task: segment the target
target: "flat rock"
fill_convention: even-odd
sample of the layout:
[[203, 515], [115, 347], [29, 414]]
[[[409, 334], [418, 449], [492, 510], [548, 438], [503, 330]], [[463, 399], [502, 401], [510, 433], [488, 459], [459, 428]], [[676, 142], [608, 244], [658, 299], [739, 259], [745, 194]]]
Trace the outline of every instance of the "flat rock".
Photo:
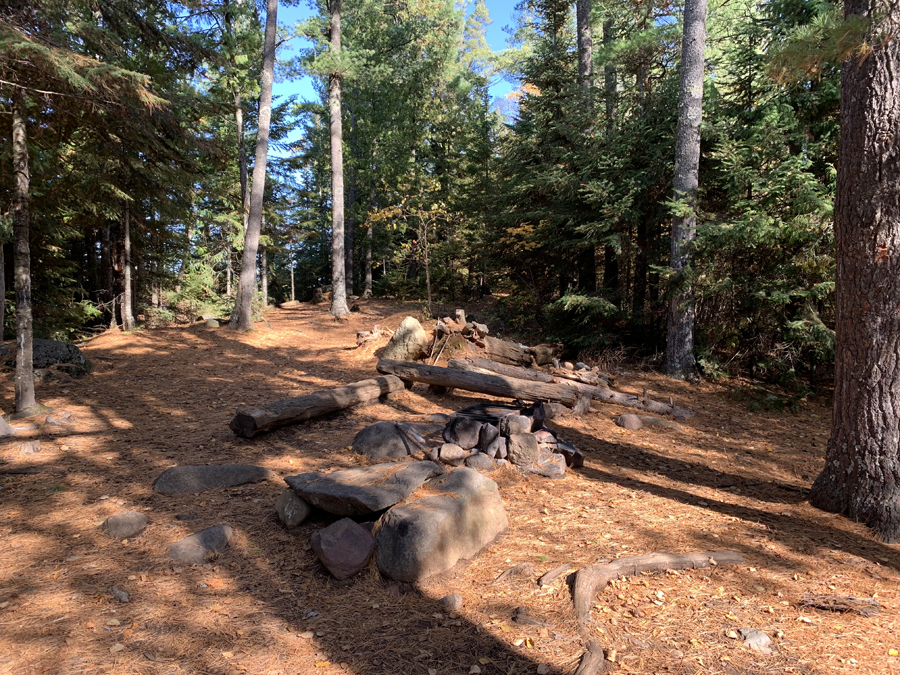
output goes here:
[[233, 529], [227, 525], [217, 525], [198, 532], [170, 545], [168, 549], [168, 554], [171, 559], [190, 564], [202, 564], [214, 556], [224, 551], [227, 547], [229, 541], [233, 535]]
[[74, 419], [72, 413], [69, 411], [60, 411], [60, 412], [51, 414], [46, 417], [45, 422], [47, 425], [56, 427], [68, 425], [74, 423]]
[[40, 452], [41, 450], [41, 440], [32, 440], [30, 441], [25, 441], [18, 445], [18, 452], [25, 456], [31, 456]]
[[365, 568], [375, 549], [375, 541], [369, 531], [349, 518], [344, 518], [313, 534], [310, 540], [311, 547], [321, 562], [335, 578], [340, 580], [349, 578]]
[[645, 427], [660, 427], [675, 430], [682, 430], [682, 427], [677, 423], [667, 419], [646, 415], [638, 415], [639, 418]]
[[303, 499], [312, 505], [334, 515], [349, 517], [367, 516], [384, 510], [405, 499], [430, 478], [444, 473], [444, 468], [432, 461], [396, 462], [336, 471], [329, 473], [310, 472], [284, 478], [288, 485]]
[[617, 426], [633, 431], [640, 430], [644, 426], [640, 416], [633, 414], [622, 414], [616, 420]]
[[223, 465], [183, 466], [169, 468], [159, 475], [153, 484], [153, 490], [158, 493], [170, 494], [197, 493], [212, 489], [229, 487], [254, 482], [258, 482], [275, 477], [270, 470], [254, 465], [227, 464]]
[[489, 455], [481, 452], [477, 452], [468, 456], [465, 461], [466, 466], [482, 471], [492, 471], [495, 467], [495, 462]]
[[391, 338], [382, 355], [382, 359], [390, 359], [406, 361], [416, 361], [428, 347], [430, 340], [420, 323], [414, 317], [406, 317], [401, 323]]
[[135, 511], [129, 511], [124, 513], [115, 515], [108, 518], [100, 525], [100, 529], [110, 536], [115, 538], [124, 539], [129, 539], [138, 535], [144, 531], [149, 524], [149, 519], [142, 513]]
[[396, 581], [415, 582], [448, 570], [461, 559], [474, 557], [508, 528], [508, 522], [497, 485], [494, 481], [475, 470], [467, 467], [459, 467], [449, 474], [430, 481], [422, 495], [390, 510], [378, 521], [375, 529], [377, 566], [382, 573]]
[[417, 448], [409, 441], [393, 422], [382, 421], [366, 427], [357, 434], [352, 443], [352, 451], [358, 454], [362, 454], [375, 459], [402, 459], [415, 452]]
[[465, 450], [470, 450], [478, 446], [481, 429], [483, 424], [479, 421], [470, 417], [460, 416], [454, 416], [446, 425], [443, 432], [443, 438], [446, 442], [458, 445]]
[[518, 415], [509, 415], [500, 420], [499, 427], [499, 434], [507, 438], [514, 434], [527, 433], [531, 432], [533, 420], [529, 417]]
[[298, 496], [291, 488], [286, 488], [279, 496], [275, 504], [276, 512], [280, 521], [289, 529], [296, 527], [308, 518], [312, 510], [309, 504]]
[[536, 464], [540, 455], [540, 449], [537, 440], [533, 434], [527, 433], [513, 433], [507, 440], [507, 449], [509, 461], [514, 464], [525, 467]]
[[545, 449], [540, 449], [539, 454], [535, 462], [529, 465], [521, 466], [524, 471], [554, 479], [560, 479], [565, 477], [566, 471], [566, 462], [564, 456]]

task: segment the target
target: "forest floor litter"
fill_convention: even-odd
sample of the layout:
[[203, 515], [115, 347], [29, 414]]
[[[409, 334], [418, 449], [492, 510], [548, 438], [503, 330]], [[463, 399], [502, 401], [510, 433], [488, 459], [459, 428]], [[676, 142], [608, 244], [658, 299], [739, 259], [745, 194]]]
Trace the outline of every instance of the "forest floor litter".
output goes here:
[[[316, 516], [289, 531], [276, 519], [274, 504], [285, 487], [284, 476], [369, 465], [371, 461], [348, 450], [358, 431], [381, 420], [428, 425], [428, 417], [497, 398], [461, 391], [439, 396], [421, 384], [388, 400], [341, 411], [245, 440], [228, 430], [236, 409], [371, 378], [389, 333], [357, 343], [357, 331], [396, 326], [422, 308], [383, 300], [360, 300], [361, 311], [336, 322], [323, 304], [271, 310], [252, 333], [239, 333], [205, 325], [102, 334], [81, 348], [96, 369], [87, 377], [38, 385], [38, 401], [55, 409], [49, 424], [43, 415], [12, 423], [23, 430], [0, 447], [0, 673], [88, 673], [250, 675], [352, 674], [356, 675], [572, 674], [592, 639], [602, 645], [610, 672], [653, 674], [900, 673], [900, 548], [878, 542], [863, 525], [811, 508], [804, 498], [822, 464], [830, 423], [829, 400], [800, 400], [796, 412], [750, 411], [733, 381], [689, 385], [628, 364], [602, 364], [623, 392], [652, 394], [691, 408], [697, 415], [675, 427], [651, 426], [632, 432], [615, 424], [627, 408], [594, 401], [588, 414], [551, 419], [546, 423], [585, 454], [585, 463], [556, 481], [502, 466], [488, 474], [497, 482], [509, 519], [509, 531], [479, 556], [417, 586], [385, 580], [371, 563], [360, 575], [338, 582], [322, 569], [310, 547], [310, 535], [337, 519]], [[577, 622], [567, 578], [579, 569], [633, 555], [725, 550], [741, 553], [744, 563], [619, 578], [598, 589], [587, 631]], [[172, 466], [240, 463], [264, 467], [274, 476], [258, 482], [185, 494], [154, 493], [153, 480]], [[204, 565], [180, 564], [166, 557], [170, 544], [218, 524], [234, 529], [226, 550]], [[114, 539], [100, 527], [109, 517], [134, 511], [150, 521], [133, 539]], [[13, 380], [8, 373], [3, 388], [3, 411], [12, 410]], [[540, 585], [538, 579], [566, 564], [572, 565]], [[525, 572], [497, 578], [518, 565]]]

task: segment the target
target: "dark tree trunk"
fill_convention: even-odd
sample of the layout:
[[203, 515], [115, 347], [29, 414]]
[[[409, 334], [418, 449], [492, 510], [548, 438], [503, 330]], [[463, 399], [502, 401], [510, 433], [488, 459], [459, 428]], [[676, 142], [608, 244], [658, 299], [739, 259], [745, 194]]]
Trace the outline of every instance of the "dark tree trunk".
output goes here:
[[14, 273], [16, 300], [16, 343], [17, 351], [14, 381], [16, 412], [22, 412], [36, 406], [33, 370], [33, 328], [31, 294], [29, 213], [29, 190], [30, 178], [27, 139], [27, 108], [24, 90], [16, 88], [13, 94], [12, 118], [13, 136], [13, 167], [15, 178], [14, 198], [12, 205], [13, 231], [15, 246]]
[[0, 242], [0, 342], [5, 338], [5, 305], [6, 289], [5, 274], [6, 270], [5, 257], [3, 242]]
[[[606, 115], [608, 127], [612, 128], [616, 115], [617, 106], [616, 75], [616, 71], [615, 66], [611, 64], [604, 65], [604, 86]], [[603, 24], [603, 40], [604, 46], [608, 46], [614, 38], [614, 25], [612, 19], [606, 19]]]
[[679, 103], [674, 174], [674, 197], [682, 202], [678, 215], [673, 216], [671, 240], [671, 266], [675, 273], [673, 289], [668, 308], [668, 336], [666, 354], [666, 369], [669, 376], [678, 379], [696, 379], [697, 368], [694, 352], [694, 336], [695, 302], [693, 290], [685, 271], [689, 268], [693, 243], [696, 237], [696, 205], [698, 182], [700, 149], [707, 0], [688, 0], [685, 5], [684, 15]]
[[259, 106], [259, 115], [257, 139], [250, 197], [250, 212], [247, 222], [237, 298], [229, 324], [231, 329], [246, 330], [252, 329], [252, 301], [256, 285], [256, 262], [263, 217], [263, 204], [271, 115], [273, 78], [274, 74], [278, 0], [267, 0], [267, 15], [264, 39], [263, 60]]
[[582, 292], [589, 293], [594, 293], [597, 289], [595, 251], [594, 246], [583, 249], [579, 252], [579, 286]]
[[648, 272], [649, 268], [648, 263], [649, 247], [647, 222], [642, 219], [637, 225], [636, 248], [634, 260], [634, 277], [632, 303], [632, 311], [634, 315], [640, 322], [644, 323], [643, 317], [646, 307]]
[[[337, 71], [329, 76], [330, 147], [331, 151], [332, 192], [332, 314], [338, 318], [349, 314], [346, 298], [346, 277], [344, 251], [344, 194], [342, 132], [341, 73]], [[341, 50], [341, 0], [331, 0], [330, 49], [335, 59], [339, 59]]]
[[123, 281], [122, 318], [123, 329], [127, 331], [133, 330], [135, 325], [132, 302], [133, 297], [132, 292], [132, 253], [130, 219], [130, 211], [127, 205], [123, 209]]
[[845, 17], [863, 17], [876, 20], [867, 42], [875, 48], [864, 58], [854, 55], [842, 64], [840, 140], [834, 221], [837, 261], [836, 313], [836, 372], [832, 430], [827, 449], [825, 467], [813, 485], [809, 501], [815, 506], [868, 524], [885, 542], [900, 543], [900, 379], [900, 238], [900, 76], [897, 32], [900, 28], [900, 10], [894, 5], [874, 0], [846, 0]]
[[356, 192], [354, 179], [351, 173], [351, 179], [348, 191], [348, 210], [346, 220], [345, 274], [346, 278], [346, 291], [348, 296], [353, 295], [354, 285], [354, 265], [355, 231], [356, 228], [355, 211]]

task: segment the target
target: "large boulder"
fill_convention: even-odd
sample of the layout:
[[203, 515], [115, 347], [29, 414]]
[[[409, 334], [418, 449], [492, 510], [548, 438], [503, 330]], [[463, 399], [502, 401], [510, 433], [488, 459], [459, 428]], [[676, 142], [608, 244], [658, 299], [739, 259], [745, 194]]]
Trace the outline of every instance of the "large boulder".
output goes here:
[[375, 540], [367, 529], [348, 518], [344, 518], [313, 534], [310, 540], [311, 548], [328, 571], [336, 578], [340, 580], [346, 579], [356, 574], [366, 567], [375, 549]]
[[[43, 369], [56, 364], [71, 364], [86, 369], [87, 363], [80, 349], [74, 345], [54, 340], [35, 338], [33, 342], [33, 368], [38, 369]], [[6, 362], [6, 366], [15, 366], [15, 358]]]
[[413, 453], [416, 449], [400, 430], [395, 423], [382, 421], [369, 426], [360, 431], [353, 440], [352, 447], [353, 452], [366, 455], [374, 459], [402, 459]]
[[395, 580], [405, 582], [415, 582], [448, 570], [461, 559], [474, 557], [508, 528], [508, 522], [496, 482], [471, 468], [460, 467], [443, 477], [430, 481], [426, 495], [389, 510], [376, 524], [375, 537], [377, 544], [376, 560], [380, 572]]
[[331, 514], [346, 517], [369, 516], [380, 512], [405, 499], [430, 478], [444, 473], [444, 469], [437, 463], [430, 461], [396, 462], [336, 471], [329, 473], [312, 472], [286, 477], [285, 481], [297, 495], [310, 504]]
[[208, 465], [171, 467], [158, 476], [153, 485], [153, 490], [158, 493], [169, 494], [197, 493], [212, 489], [230, 487], [247, 483], [258, 482], [275, 477], [270, 470], [253, 465], [227, 464], [225, 465]]
[[430, 340], [419, 322], [414, 317], [406, 317], [397, 329], [383, 352], [382, 358], [387, 359], [410, 361], [416, 361], [428, 347]]

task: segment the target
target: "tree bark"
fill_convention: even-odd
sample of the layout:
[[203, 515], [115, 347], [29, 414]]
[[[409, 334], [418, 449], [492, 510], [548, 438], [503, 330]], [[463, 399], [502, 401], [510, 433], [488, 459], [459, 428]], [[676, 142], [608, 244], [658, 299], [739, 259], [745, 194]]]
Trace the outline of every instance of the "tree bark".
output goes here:
[[[342, 131], [341, 75], [337, 68], [329, 77], [330, 145], [331, 149], [332, 181], [332, 314], [338, 318], [350, 314], [346, 299], [346, 276], [344, 250], [344, 197]], [[341, 51], [341, 0], [330, 0], [331, 18], [331, 36], [330, 49], [337, 62]]]
[[33, 328], [31, 294], [30, 253], [29, 194], [30, 175], [27, 141], [27, 108], [24, 90], [16, 87], [13, 94], [12, 118], [13, 136], [13, 167], [15, 178], [14, 197], [12, 207], [13, 229], [15, 246], [14, 273], [16, 300], [16, 341], [17, 351], [14, 381], [16, 412], [22, 412], [36, 406], [33, 370]]
[[671, 267], [675, 273], [673, 290], [668, 309], [668, 339], [666, 353], [666, 368], [668, 376], [677, 379], [693, 380], [697, 378], [697, 368], [694, 351], [695, 298], [687, 273], [690, 265], [693, 243], [696, 237], [696, 211], [700, 151], [707, 0], [686, 0], [684, 12], [680, 87], [674, 175], [674, 198], [681, 201], [678, 214], [673, 217], [671, 240]]
[[259, 249], [260, 267], [260, 277], [262, 300], [262, 304], [264, 309], [268, 307], [268, 275], [267, 252], [266, 246], [260, 245]]
[[578, 60], [579, 83], [583, 91], [584, 97], [588, 110], [592, 110], [592, 98], [591, 93], [593, 86], [593, 41], [590, 15], [591, 11], [591, 0], [576, 0], [576, 32]]
[[390, 376], [369, 379], [333, 389], [316, 392], [303, 396], [278, 400], [261, 408], [239, 409], [229, 426], [235, 434], [248, 438], [263, 432], [323, 415], [376, 399], [382, 395], [404, 390], [404, 384], [399, 378]]
[[6, 288], [5, 273], [6, 264], [5, 260], [4, 243], [0, 240], [0, 342], [2, 342], [5, 336], [5, 306]]
[[880, 0], [845, 0], [845, 16], [874, 19], [866, 42], [874, 47], [864, 58], [855, 54], [842, 64], [840, 138], [834, 221], [837, 266], [836, 307], [836, 371], [832, 429], [823, 470], [812, 486], [810, 501], [814, 506], [867, 523], [885, 542], [900, 543], [900, 378], [900, 216], [900, 82], [898, 35], [900, 14], [897, 5]]
[[267, 157], [271, 118], [272, 92], [274, 73], [278, 0], [267, 0], [267, 17], [264, 37], [263, 60], [259, 106], [259, 117], [257, 139], [250, 197], [250, 211], [245, 230], [245, 237], [237, 298], [228, 327], [239, 330], [248, 330], [252, 328], [252, 301], [256, 285], [256, 261], [262, 224]]
[[419, 364], [411, 362], [383, 359], [378, 362], [376, 368], [379, 373], [395, 375], [405, 380], [421, 382], [428, 384], [460, 389], [515, 399], [555, 401], [573, 408], [582, 396], [573, 384], [549, 384], [512, 378], [497, 374], [486, 374]]
[[134, 330], [135, 324], [132, 303], [132, 253], [130, 227], [130, 210], [126, 204], [123, 210], [123, 217], [124, 267], [123, 272], [124, 288], [122, 306], [122, 318], [123, 330], [130, 331]]

